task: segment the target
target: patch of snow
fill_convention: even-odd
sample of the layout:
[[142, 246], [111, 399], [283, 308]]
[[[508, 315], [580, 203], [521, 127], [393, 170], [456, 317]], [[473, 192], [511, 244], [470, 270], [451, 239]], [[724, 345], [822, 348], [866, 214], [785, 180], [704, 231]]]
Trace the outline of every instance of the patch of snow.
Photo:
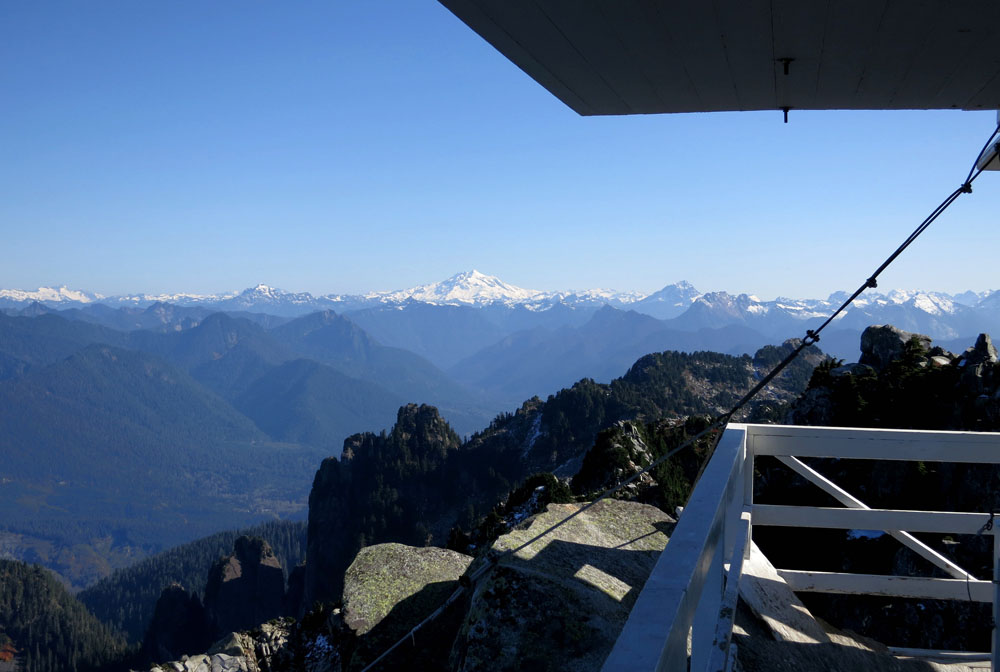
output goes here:
[[527, 458], [535, 443], [541, 435], [541, 423], [542, 415], [539, 411], [536, 415], [533, 421], [529, 436], [527, 440], [526, 446], [522, 454], [522, 460]]

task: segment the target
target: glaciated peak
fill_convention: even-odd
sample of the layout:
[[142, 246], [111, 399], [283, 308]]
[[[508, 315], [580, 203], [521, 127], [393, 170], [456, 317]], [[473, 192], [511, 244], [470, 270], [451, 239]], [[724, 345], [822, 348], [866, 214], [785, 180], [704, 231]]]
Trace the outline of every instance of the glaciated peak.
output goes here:
[[367, 295], [388, 302], [400, 302], [412, 300], [430, 303], [463, 304], [477, 304], [497, 302], [516, 303], [527, 301], [542, 295], [539, 291], [521, 288], [504, 282], [497, 277], [484, 274], [475, 269], [457, 274], [445, 280], [395, 292]]
[[89, 303], [105, 298], [101, 295], [70, 289], [64, 285], [57, 287], [41, 287], [36, 290], [0, 289], [0, 298], [4, 298], [19, 302], [29, 301], [48, 302], [66, 302]]
[[284, 291], [262, 283], [260, 283], [254, 287], [244, 290], [243, 295], [252, 294], [268, 296], [276, 296], [285, 293]]

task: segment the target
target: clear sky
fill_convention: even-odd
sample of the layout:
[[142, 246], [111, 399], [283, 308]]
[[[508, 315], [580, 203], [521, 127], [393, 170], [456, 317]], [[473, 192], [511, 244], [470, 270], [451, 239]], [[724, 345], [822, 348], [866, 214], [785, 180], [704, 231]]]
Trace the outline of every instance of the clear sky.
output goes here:
[[[787, 126], [778, 112], [586, 118], [574, 114], [433, 0], [358, 0], [275, 2], [223, 0], [99, 0], [10, 2], [0, 3], [0, 288], [63, 285], [102, 293], [235, 290], [260, 283], [317, 294], [395, 289], [431, 282], [472, 267], [524, 287], [544, 290], [601, 287], [649, 292], [684, 278], [700, 289], [809, 298], [855, 287], [962, 178], [996, 121], [995, 112], [793, 112]], [[988, 173], [883, 277], [880, 287], [950, 291], [996, 289], [1000, 173]]]

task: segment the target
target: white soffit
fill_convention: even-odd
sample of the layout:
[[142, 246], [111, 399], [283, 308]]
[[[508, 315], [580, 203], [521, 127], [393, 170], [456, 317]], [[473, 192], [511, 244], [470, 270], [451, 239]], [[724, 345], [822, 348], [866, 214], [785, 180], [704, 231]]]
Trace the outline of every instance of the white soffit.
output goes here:
[[606, 115], [784, 109], [1000, 109], [1000, 0], [685, 0], [439, 0], [448, 9], [555, 96], [581, 115]]

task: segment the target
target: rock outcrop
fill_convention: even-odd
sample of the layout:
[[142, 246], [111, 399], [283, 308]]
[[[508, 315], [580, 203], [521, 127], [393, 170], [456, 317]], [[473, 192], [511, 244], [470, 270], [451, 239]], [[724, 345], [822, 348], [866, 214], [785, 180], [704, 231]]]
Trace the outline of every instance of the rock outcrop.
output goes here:
[[344, 572], [362, 547], [389, 540], [416, 545], [445, 542], [455, 515], [446, 515], [458, 502], [465, 503], [470, 493], [457, 491], [453, 481], [454, 473], [448, 471], [448, 457], [461, 446], [461, 440], [433, 406], [410, 404], [399, 409], [395, 426], [389, 434], [359, 433], [345, 440], [341, 459], [325, 459], [315, 477], [309, 500], [309, 521], [304, 603], [307, 610], [317, 602], [335, 602], [340, 599]]
[[[392, 543], [363, 548], [346, 572], [343, 603], [343, 618], [346, 625], [359, 639], [350, 664], [346, 669], [359, 669], [389, 647], [448, 599], [459, 585], [459, 580], [473, 561], [472, 557], [450, 550], [433, 547], [415, 547]], [[445, 668], [450, 647], [461, 624], [464, 602], [458, 604], [420, 630], [419, 636], [409, 645], [407, 669], [434, 671]]]
[[907, 332], [890, 325], [874, 325], [865, 329], [861, 338], [861, 356], [859, 363], [871, 366], [877, 371], [881, 371], [893, 361], [898, 359], [903, 355], [907, 343], [912, 339], [916, 338], [925, 350], [930, 348], [931, 340], [928, 336]]
[[[433, 584], [445, 592], [456, 587], [459, 580], [474, 558], [451, 550], [432, 547], [421, 548], [391, 543], [364, 548], [357, 556], [346, 573], [343, 606], [344, 619], [347, 626], [358, 635], [364, 635], [381, 623], [398, 604], [420, 593]], [[417, 611], [421, 611], [420, 607], [435, 606], [444, 600], [428, 600], [425, 604], [417, 606]]]
[[250, 629], [270, 619], [280, 616], [283, 611], [285, 581], [281, 565], [266, 541], [260, 538], [243, 536], [235, 541], [233, 554], [219, 560], [210, 571], [205, 591], [205, 606], [211, 626], [217, 636], [227, 632]]
[[957, 364], [962, 369], [961, 383], [971, 394], [979, 394], [988, 393], [991, 389], [996, 387], [994, 368], [998, 361], [998, 355], [997, 350], [988, 334], [980, 334], [974, 346], [967, 349], [959, 358]]
[[[526, 548], [507, 554], [555, 522], [580, 509], [584, 504], [549, 504], [546, 510], [497, 539], [489, 553], [498, 562], [474, 583], [465, 578], [474, 561], [470, 556], [444, 549], [388, 543], [363, 548], [345, 574], [342, 612], [333, 610], [322, 639], [331, 645], [329, 670], [360, 670], [436, 611], [435, 618], [425, 623], [380, 664], [379, 670], [404, 669], [409, 671], [562, 670], [580, 672], [600, 669], [662, 549], [675, 521], [654, 506], [606, 499]], [[312, 635], [289, 635], [283, 660], [305, 660], [321, 638], [305, 625], [311, 614], [301, 626]], [[464, 588], [446, 609], [436, 612], [460, 587]], [[279, 658], [272, 656], [272, 669], [280, 669]]]
[[[295, 660], [295, 652], [288, 646], [294, 626], [290, 620], [284, 619], [264, 624], [250, 631], [230, 633], [215, 643], [204, 653], [182, 656], [175, 660], [154, 665], [150, 668], [150, 672], [276, 672], [280, 670], [301, 670], [305, 672], [339, 672], [339, 665], [330, 665], [328, 660], [321, 665], [307, 664], [300, 651], [299, 661]], [[336, 660], [335, 652], [330, 651], [325, 658]]]
[[[537, 542], [511, 555], [502, 556], [498, 564], [475, 588], [466, 619], [452, 651], [452, 669], [465, 672], [537, 669], [581, 672], [599, 670], [616, 639], [650, 571], [668, 540], [663, 531], [674, 523], [672, 518], [653, 506], [606, 499]], [[515, 548], [549, 526], [578, 509], [583, 504], [550, 504], [546, 512], [497, 540], [492, 549], [498, 553]]]
[[205, 650], [211, 641], [206, 613], [197, 595], [188, 593], [183, 587], [175, 583], [164, 589], [157, 601], [152, 619], [146, 633], [143, 643], [143, 657], [150, 661], [165, 661], [179, 658], [184, 655], [193, 654]]
[[863, 331], [861, 362], [825, 370], [817, 368], [809, 388], [792, 404], [785, 420], [786, 424], [915, 428], [948, 430], [955, 429], [994, 431], [1000, 427], [1000, 359], [989, 335], [981, 333], [972, 346], [958, 356], [932, 344], [928, 337], [903, 331], [891, 326], [876, 325]]

